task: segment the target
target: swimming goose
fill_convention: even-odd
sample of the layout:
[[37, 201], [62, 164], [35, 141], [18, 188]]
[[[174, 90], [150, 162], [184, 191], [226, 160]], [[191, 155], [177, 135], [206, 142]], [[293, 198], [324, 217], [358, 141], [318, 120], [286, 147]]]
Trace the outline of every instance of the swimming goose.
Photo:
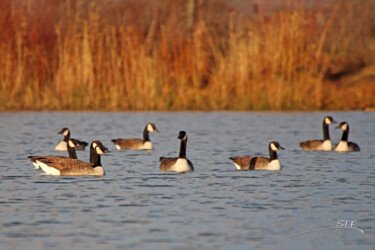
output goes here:
[[66, 138], [69, 138], [71, 139], [75, 146], [75, 150], [85, 150], [85, 149], [88, 144], [87, 142], [81, 141], [70, 137], [70, 131], [68, 128], [64, 128], [57, 134], [62, 134], [64, 135], [64, 139], [55, 147], [55, 150], [60, 151], [67, 151], [67, 147]]
[[322, 151], [331, 151], [332, 149], [332, 143], [330, 139], [329, 130], [329, 124], [336, 123], [338, 123], [330, 116], [326, 116], [323, 121], [323, 135], [324, 139], [322, 140], [312, 140], [301, 142], [300, 145], [303, 150]]
[[59, 162], [63, 162], [68, 161], [71, 159], [77, 159], [76, 150], [75, 152], [74, 145], [73, 141], [69, 140], [67, 144], [68, 154], [69, 152], [69, 158], [64, 156], [30, 156], [28, 157], [35, 167], [35, 169], [40, 169], [40, 166], [38, 162], [50, 161]]
[[115, 147], [119, 150], [123, 149], [132, 150], [151, 150], [153, 149], [153, 145], [149, 137], [149, 132], [159, 132], [156, 128], [156, 126], [152, 123], [148, 123], [144, 129], [143, 134], [143, 140], [141, 139], [123, 139], [119, 138], [110, 140], [117, 146]]
[[159, 161], [160, 161], [159, 171], [170, 171], [181, 172], [194, 171], [194, 168], [192, 162], [186, 158], [186, 154], [187, 140], [188, 139], [187, 135], [185, 131], [180, 131], [178, 136], [177, 138], [181, 140], [179, 156], [177, 157], [172, 158], [168, 157], [160, 157]]
[[349, 132], [349, 126], [347, 122], [342, 122], [335, 128], [343, 130], [342, 138], [341, 139], [339, 143], [335, 146], [334, 151], [341, 152], [351, 152], [360, 151], [360, 149], [359, 145], [353, 142], [348, 142]]
[[65, 162], [56, 162], [52, 161], [48, 162], [43, 161], [43, 162], [37, 160], [37, 162], [43, 171], [48, 175], [73, 176], [90, 175], [94, 175], [101, 176], [105, 174], [104, 170], [101, 164], [101, 159], [100, 155], [104, 153], [109, 153], [108, 149], [99, 141], [92, 141], [90, 148], [90, 162], [85, 162], [75, 159], [71, 159]]
[[278, 143], [279, 142], [273, 141], [269, 143], [269, 150], [270, 158], [262, 157], [256, 157], [252, 156], [244, 157], [238, 157], [228, 158], [231, 159], [238, 170], [280, 170], [281, 168], [276, 151], [280, 149], [283, 150], [285, 149]]

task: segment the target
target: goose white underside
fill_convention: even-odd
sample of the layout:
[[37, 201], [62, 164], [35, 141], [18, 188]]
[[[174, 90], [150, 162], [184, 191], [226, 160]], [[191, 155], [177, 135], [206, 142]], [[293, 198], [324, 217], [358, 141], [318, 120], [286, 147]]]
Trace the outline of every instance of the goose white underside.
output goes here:
[[176, 162], [171, 169], [171, 171], [182, 172], [191, 171], [192, 169], [188, 163], [189, 162], [185, 159], [179, 158]]
[[153, 149], [153, 146], [151, 142], [149, 141], [145, 142], [140, 148], [140, 149], [144, 149], [149, 150]]
[[272, 170], [270, 171], [276, 170], [274, 171], [282, 169], [281, 168], [280, 162], [279, 161], [275, 159], [276, 160], [272, 160], [269, 164], [268, 162], [266, 169], [265, 167], [266, 170]]
[[55, 150], [60, 151], [67, 151], [67, 143], [65, 141], [61, 141], [55, 148]]
[[33, 166], [34, 164], [35, 169], [40, 169], [40, 167], [36, 162], [32, 162]]
[[50, 167], [46, 164], [42, 162], [38, 161], [36, 161], [36, 162], [44, 172], [48, 175], [60, 175], [60, 171], [52, 167]]
[[317, 150], [327, 151], [331, 151], [332, 149], [332, 144], [331, 140], [325, 140], [321, 145], [317, 147]]
[[341, 152], [345, 152], [349, 151], [349, 149], [348, 142], [346, 141], [340, 141], [334, 149], [334, 151]]
[[241, 170], [241, 166], [234, 162], [233, 162], [237, 170]]

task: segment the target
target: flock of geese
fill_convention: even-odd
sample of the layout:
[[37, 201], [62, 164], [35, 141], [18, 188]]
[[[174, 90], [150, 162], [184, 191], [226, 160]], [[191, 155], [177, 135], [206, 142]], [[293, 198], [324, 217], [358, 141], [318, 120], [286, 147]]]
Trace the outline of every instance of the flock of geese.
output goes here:
[[[90, 159], [88, 163], [77, 159], [76, 150], [85, 150], [88, 143], [70, 137], [70, 129], [64, 128], [58, 133], [64, 135], [63, 139], [55, 148], [55, 150], [68, 152], [69, 157], [59, 156], [30, 156], [28, 157], [36, 169], [42, 169], [48, 175], [74, 176], [83, 175], [94, 175], [101, 176], [105, 174], [104, 170], [101, 163], [101, 155], [110, 151], [98, 140], [92, 142], [90, 146]], [[342, 122], [335, 128], [343, 130], [342, 138], [337, 145], [333, 148], [329, 132], [329, 124], [338, 123], [330, 116], [326, 116], [323, 121], [323, 140], [312, 140], [301, 142], [300, 145], [303, 150], [322, 151], [329, 151], [333, 150], [339, 152], [351, 152], [360, 151], [360, 147], [356, 143], [348, 141], [349, 133], [349, 126], [347, 122]], [[276, 151], [285, 149], [276, 141], [269, 142], [269, 158], [265, 157], [246, 156], [244, 157], [232, 157], [230, 158], [238, 170], [280, 170], [281, 166]], [[160, 157], [159, 171], [169, 171], [182, 172], [193, 171], [194, 167], [191, 161], [186, 158], [187, 141], [188, 137], [186, 131], [180, 131], [177, 138], [180, 140], [180, 149], [178, 157]], [[159, 132], [153, 123], [148, 123], [143, 132], [143, 139], [122, 139], [120, 138], [111, 140], [115, 145], [118, 150], [153, 150], [153, 145], [149, 137], [149, 132]]]

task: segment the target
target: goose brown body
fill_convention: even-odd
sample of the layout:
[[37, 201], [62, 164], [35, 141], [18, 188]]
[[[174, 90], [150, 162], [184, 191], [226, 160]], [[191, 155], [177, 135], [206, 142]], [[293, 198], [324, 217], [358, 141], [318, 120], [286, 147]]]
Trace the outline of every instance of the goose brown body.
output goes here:
[[180, 149], [179, 156], [177, 157], [160, 157], [159, 162], [160, 160], [159, 170], [162, 171], [168, 171], [181, 172], [194, 171], [194, 167], [191, 161], [186, 158], [187, 136], [186, 132], [184, 131], [180, 131], [179, 134], [178, 139], [180, 139]]
[[260, 157], [250, 156], [248, 157], [237, 157], [229, 158], [237, 165], [238, 165], [240, 170], [256, 170], [267, 169], [267, 165], [270, 163], [270, 159], [265, 157]]
[[[159, 162], [160, 160], [160, 164], [159, 169], [161, 171], [175, 171], [177, 170], [173, 170], [179, 158], [177, 157], [160, 157]], [[194, 168], [192, 163], [190, 160], [186, 159], [187, 162], [190, 169], [190, 170], [194, 170]]]
[[42, 170], [46, 172], [46, 174], [66, 176], [68, 175], [72, 176], [73, 175], [104, 175], [105, 173], [103, 168], [101, 164], [101, 160], [100, 155], [104, 153], [109, 153], [108, 149], [99, 141], [92, 141], [90, 148], [90, 162], [84, 162], [77, 159], [67, 159], [64, 161], [53, 161], [53, 159], [47, 160], [37, 161], [40, 166]]
[[253, 156], [239, 157], [232, 157], [228, 159], [231, 159], [238, 170], [280, 170], [281, 168], [276, 151], [280, 149], [284, 150], [284, 148], [277, 142], [274, 141], [269, 143], [269, 150], [270, 158]]
[[330, 116], [326, 116], [323, 120], [323, 140], [310, 140], [302, 142], [300, 142], [300, 146], [303, 150], [310, 151], [331, 151], [332, 149], [332, 144], [329, 133], [329, 124], [336, 123], [336, 121]]
[[303, 150], [310, 151], [330, 151], [332, 148], [332, 144], [331, 140], [308, 140], [310, 141], [301, 142], [300, 145]]
[[144, 129], [143, 134], [143, 139], [136, 139], [132, 138], [128, 139], [124, 139], [120, 138], [111, 140], [116, 146], [117, 149], [122, 150], [149, 150], [153, 149], [153, 145], [149, 137], [149, 132], [158, 132], [158, 131], [155, 125], [151, 123], [148, 123]]
[[71, 159], [71, 161], [61, 162], [43, 162], [49, 166], [50, 167], [55, 169], [60, 172], [59, 176], [70, 176], [89, 175], [105, 175], [104, 170], [102, 166], [99, 166], [93, 167], [91, 163], [89, 162], [84, 162], [79, 160], [75, 160]]
[[343, 131], [341, 139], [337, 145], [335, 146], [334, 151], [339, 152], [356, 152], [360, 151], [360, 148], [358, 144], [353, 142], [348, 141], [349, 135], [349, 124], [346, 122], [342, 122], [335, 128], [338, 129], [344, 130]]
[[110, 140], [116, 145], [117, 149], [121, 149], [136, 150], [149, 149], [153, 149], [153, 147], [151, 143], [147, 148], [146, 142], [145, 142], [141, 139], [124, 139], [118, 138], [120, 139], [116, 139]]

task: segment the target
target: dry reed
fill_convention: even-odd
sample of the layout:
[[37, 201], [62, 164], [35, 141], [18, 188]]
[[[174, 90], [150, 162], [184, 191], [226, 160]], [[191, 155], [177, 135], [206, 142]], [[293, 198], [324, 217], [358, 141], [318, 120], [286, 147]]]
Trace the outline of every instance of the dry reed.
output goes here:
[[[94, 1], [46, 0], [1, 0], [0, 8], [0, 110], [44, 109], [63, 110], [67, 109], [110, 110], [197, 110], [301, 109], [305, 110], [334, 108], [343, 109], [375, 105], [373, 98], [353, 95], [349, 105], [342, 105], [334, 98], [326, 98], [337, 92], [337, 87], [328, 86], [326, 77], [332, 66], [333, 59], [339, 55], [344, 57], [361, 53], [371, 58], [366, 60], [371, 62], [374, 53], [367, 45], [370, 34], [371, 11], [375, 5], [370, 1], [336, 1], [330, 5], [308, 6], [301, 1], [293, 1], [278, 10], [272, 10], [261, 1], [251, 4], [244, 4], [239, 8], [228, 5], [226, 1], [182, 0], [149, 1], [143, 0], [98, 0]], [[366, 87], [365, 91], [374, 93], [375, 88]]]

